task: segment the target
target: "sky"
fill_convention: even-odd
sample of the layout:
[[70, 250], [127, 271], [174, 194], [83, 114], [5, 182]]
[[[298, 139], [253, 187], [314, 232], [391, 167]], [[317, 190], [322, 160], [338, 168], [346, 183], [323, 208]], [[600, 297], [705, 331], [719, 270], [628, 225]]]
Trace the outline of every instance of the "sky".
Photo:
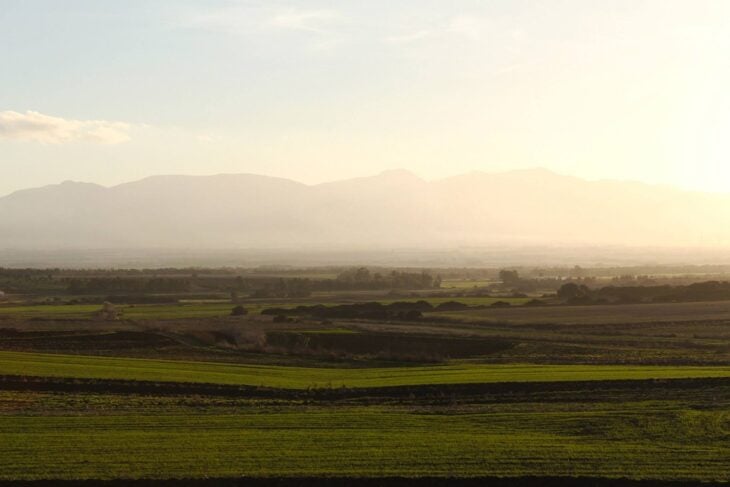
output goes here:
[[491, 172], [537, 167], [590, 179], [637, 180], [691, 189], [730, 192], [730, 0], [402, 0], [334, 1], [46, 0], [0, 0], [0, 195], [24, 188], [72, 180], [112, 185], [157, 174], [253, 173], [284, 177], [311, 184], [404, 168], [430, 180], [473, 171]]

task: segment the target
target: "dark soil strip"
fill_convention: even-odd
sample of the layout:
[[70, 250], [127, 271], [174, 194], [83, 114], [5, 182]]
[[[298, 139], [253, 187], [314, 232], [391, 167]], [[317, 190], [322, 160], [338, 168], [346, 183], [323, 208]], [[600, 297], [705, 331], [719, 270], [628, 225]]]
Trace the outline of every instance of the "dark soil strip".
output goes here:
[[579, 393], [588, 401], [604, 398], [607, 391], [634, 391], [643, 393], [664, 391], [699, 390], [708, 388], [730, 390], [730, 378], [620, 380], [612, 380], [549, 382], [514, 382], [377, 387], [373, 388], [289, 389], [198, 383], [137, 381], [126, 380], [87, 379], [2, 375], [0, 379], [0, 390], [77, 393], [77, 392], [158, 395], [196, 395], [239, 398], [331, 401], [361, 399], [432, 399], [446, 402], [456, 399], [477, 399], [481, 401], [512, 402], [535, 399], [532, 395], [546, 395], [541, 400], [565, 401], [565, 394]]

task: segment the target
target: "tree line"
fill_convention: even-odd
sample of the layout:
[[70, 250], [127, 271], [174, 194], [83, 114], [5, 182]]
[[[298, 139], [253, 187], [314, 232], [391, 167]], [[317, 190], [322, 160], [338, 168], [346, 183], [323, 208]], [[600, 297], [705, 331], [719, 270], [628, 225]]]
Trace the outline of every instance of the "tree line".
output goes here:
[[673, 286], [669, 285], [651, 286], [607, 286], [600, 288], [592, 289], [585, 285], [572, 282], [564, 284], [557, 292], [557, 297], [566, 304], [580, 304], [641, 303], [650, 302], [659, 303], [730, 300], [730, 281], [707, 281], [687, 285]]
[[250, 277], [234, 276], [144, 277], [129, 276], [103, 277], [65, 277], [60, 280], [69, 294], [78, 295], [101, 294], [166, 294], [200, 292], [225, 292], [237, 296], [243, 294], [256, 298], [293, 298], [306, 297], [317, 291], [417, 289], [426, 289], [440, 286], [440, 279], [427, 272], [411, 272], [393, 271], [389, 273], [371, 273], [367, 268], [354, 268], [343, 271], [334, 278], [315, 279], [298, 277]]

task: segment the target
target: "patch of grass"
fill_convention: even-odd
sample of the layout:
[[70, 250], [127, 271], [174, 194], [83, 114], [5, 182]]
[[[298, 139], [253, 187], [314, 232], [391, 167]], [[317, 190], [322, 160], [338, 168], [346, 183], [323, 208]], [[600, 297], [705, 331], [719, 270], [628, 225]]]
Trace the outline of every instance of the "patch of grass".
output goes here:
[[652, 403], [557, 405], [532, 404], [515, 407], [510, 404], [465, 410], [408, 410], [396, 407], [341, 407], [284, 405], [270, 408], [243, 407], [237, 411], [211, 403], [176, 405], [166, 398], [139, 398], [119, 413], [114, 402], [128, 403], [112, 396], [54, 396], [56, 403], [70, 397], [75, 410], [43, 416], [24, 415], [26, 405], [43, 401], [28, 394], [13, 398], [0, 393], [0, 402], [15, 404], [14, 411], [0, 413], [0, 479], [169, 478], [263, 476], [472, 476], [481, 475], [514, 476], [535, 475], [620, 477], [695, 480], [726, 480], [730, 474], [730, 446], [727, 441], [728, 413], [722, 409], [697, 411], [676, 402]]
[[360, 332], [351, 329], [343, 328], [329, 328], [331, 329], [298, 330], [295, 332], [306, 334], [328, 334], [326, 335], [335, 334], [359, 334]]
[[495, 281], [482, 279], [469, 280], [463, 279], [444, 279], [441, 283], [441, 288], [446, 289], [471, 289], [475, 287], [485, 287], [495, 283]]
[[[122, 317], [126, 319], [164, 319], [187, 318], [202, 318], [228, 316], [235, 305], [225, 301], [201, 301], [188, 300], [175, 304], [151, 304], [119, 305], [115, 307], [122, 312]], [[10, 305], [0, 306], [0, 315], [22, 318], [69, 319], [87, 319], [92, 317], [95, 312], [101, 309], [101, 304], [84, 304], [52, 305], [38, 304], [36, 305]], [[423, 299], [435, 306], [446, 301], [458, 301], [471, 306], [489, 305], [497, 301], [505, 301], [515, 305], [520, 305], [530, 300], [526, 298], [457, 297], [426, 297], [422, 298], [380, 299], [375, 297], [364, 301], [376, 301], [386, 305], [395, 302], [415, 302]], [[273, 307], [294, 308], [300, 305], [322, 304], [330, 307], [345, 302], [351, 303], [353, 300], [341, 301], [330, 297], [326, 300], [315, 299], [286, 301], [281, 300], [268, 302], [260, 301], [241, 303], [251, 314], [258, 314], [264, 309]]]
[[58, 318], [62, 319], [71, 318], [86, 318], [92, 315], [92, 313], [101, 309], [101, 305], [94, 304], [90, 305], [22, 305], [0, 306], [0, 314], [16, 317], [31, 318], [37, 317]]
[[315, 368], [175, 361], [12, 352], [0, 352], [0, 374], [65, 377], [230, 384], [300, 389], [311, 387], [371, 387], [436, 384], [555, 381], [652, 379], [730, 377], [730, 366], [633, 366], [611, 365], [526, 365], [498, 364], [494, 365], [466, 363], [437, 366], [353, 369], [337, 368]]

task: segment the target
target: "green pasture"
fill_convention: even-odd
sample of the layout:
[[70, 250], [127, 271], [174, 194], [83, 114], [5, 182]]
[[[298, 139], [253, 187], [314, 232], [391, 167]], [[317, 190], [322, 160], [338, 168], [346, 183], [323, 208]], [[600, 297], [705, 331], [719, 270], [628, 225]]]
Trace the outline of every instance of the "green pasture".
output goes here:
[[441, 289], [463, 289], [467, 290], [476, 287], [485, 287], [495, 283], [495, 281], [483, 279], [472, 280], [460, 279], [444, 279], [441, 283]]
[[[197, 302], [193, 301], [176, 304], [153, 304], [117, 305], [117, 309], [121, 310], [125, 319], [155, 319], [200, 318], [228, 316], [235, 305], [228, 302]], [[0, 316], [24, 318], [67, 319], [90, 319], [95, 312], [101, 309], [101, 305], [95, 304], [55, 304], [51, 305], [41, 304], [34, 305], [14, 305], [0, 306]], [[443, 302], [456, 301], [472, 306], [483, 305], [487, 306], [497, 301], [505, 301], [515, 305], [525, 304], [530, 298], [461, 297], [447, 297], [443, 297], [368, 299], [363, 301], [377, 301], [383, 304], [390, 304], [394, 302], [415, 302], [419, 300], [425, 300], [435, 306]], [[258, 314], [264, 309], [273, 307], [282, 308], [293, 308], [300, 305], [323, 304], [327, 306], [332, 306], [346, 302], [335, 300], [330, 296], [327, 302], [321, 302], [313, 299], [307, 300], [260, 302], [243, 302], [242, 304], [251, 314]]]
[[[693, 410], [691, 406], [671, 402], [651, 403], [556, 405], [552, 404], [504, 405], [474, 410], [408, 410], [396, 407], [313, 407], [283, 406], [256, 409], [244, 407], [237, 412], [225, 412], [203, 401], [199, 410], [166, 404], [166, 411], [146, 410], [143, 403], [136, 410], [117, 412], [113, 400], [100, 396], [80, 396], [75, 401], [85, 401], [85, 409], [40, 416], [24, 413], [24, 404], [43, 401], [28, 394], [15, 397], [0, 392], [0, 402], [16, 406], [13, 411], [0, 413], [0, 479], [43, 479], [186, 478], [260, 476], [527, 476], [592, 476], [687, 480], [726, 480], [730, 475], [729, 412], [722, 409]], [[165, 399], [149, 398], [150, 403]]]
[[446, 365], [356, 369], [334, 368], [315, 368], [158, 360], [0, 351], [0, 374], [108, 379], [210, 383], [301, 389], [311, 387], [371, 387], [440, 384], [513, 382], [653, 379], [730, 377], [730, 366], [634, 366], [612, 365], [542, 365], [482, 364], [467, 363]]
[[[116, 305], [117, 309], [122, 311], [122, 317], [126, 319], [163, 319], [186, 318], [198, 318], [228, 316], [235, 305], [230, 303], [189, 302], [177, 304], [154, 304]], [[23, 318], [68, 319], [74, 318], [81, 319], [87, 319], [92, 318], [94, 313], [101, 309], [101, 305], [93, 304], [72, 304], [68, 305], [39, 305], [17, 306], [0, 306], [0, 316], [6, 316]], [[272, 304], [244, 304], [249, 313], [257, 313]]]

